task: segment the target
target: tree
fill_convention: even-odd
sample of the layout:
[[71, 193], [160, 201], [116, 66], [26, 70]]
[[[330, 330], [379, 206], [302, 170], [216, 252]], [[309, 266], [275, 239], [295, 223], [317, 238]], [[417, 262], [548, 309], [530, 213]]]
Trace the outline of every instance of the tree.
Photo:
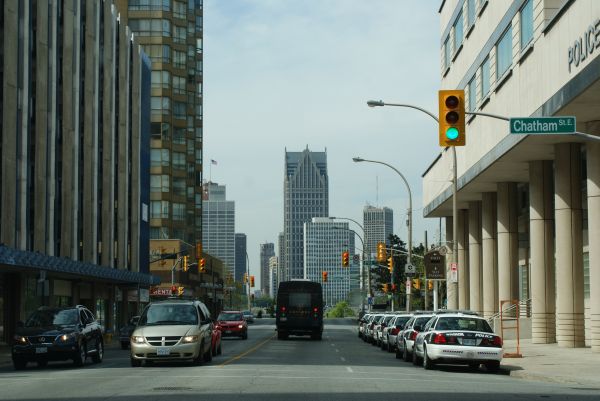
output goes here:
[[334, 318], [351, 317], [355, 315], [354, 310], [350, 308], [349, 304], [345, 301], [340, 301], [342, 302], [338, 302], [327, 314], [327, 317], [332, 318]]

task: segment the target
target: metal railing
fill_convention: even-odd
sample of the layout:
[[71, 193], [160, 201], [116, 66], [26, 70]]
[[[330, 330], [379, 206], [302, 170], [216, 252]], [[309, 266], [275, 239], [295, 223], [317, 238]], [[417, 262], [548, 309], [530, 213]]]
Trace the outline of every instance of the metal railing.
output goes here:
[[520, 300], [518, 304], [512, 304], [508, 307], [507, 307], [502, 311], [500, 311], [487, 318], [488, 323], [493, 324], [494, 320], [500, 317], [501, 314], [506, 317], [516, 318], [515, 313], [516, 315], [515, 311], [518, 305], [519, 313], [519, 317], [531, 317], [531, 298], [524, 300]]

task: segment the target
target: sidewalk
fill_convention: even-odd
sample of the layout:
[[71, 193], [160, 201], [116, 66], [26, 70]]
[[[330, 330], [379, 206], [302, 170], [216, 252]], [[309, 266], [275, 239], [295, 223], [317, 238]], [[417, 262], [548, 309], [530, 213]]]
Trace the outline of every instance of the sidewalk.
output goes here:
[[[501, 369], [511, 372], [509, 376], [530, 380], [591, 386], [600, 387], [600, 352], [592, 352], [590, 348], [562, 348], [555, 344], [534, 344], [529, 340], [520, 340], [520, 351], [524, 358], [503, 358]], [[516, 352], [516, 340], [505, 340], [504, 345], [505, 352]]]

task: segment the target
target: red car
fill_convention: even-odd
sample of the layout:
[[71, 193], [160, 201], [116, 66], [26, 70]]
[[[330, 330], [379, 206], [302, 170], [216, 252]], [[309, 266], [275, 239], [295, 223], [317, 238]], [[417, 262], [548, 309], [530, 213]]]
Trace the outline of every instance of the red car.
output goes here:
[[247, 324], [243, 317], [242, 311], [222, 311], [217, 318], [217, 326], [221, 333], [222, 337], [232, 336], [235, 337], [241, 337], [243, 340], [247, 339]]
[[217, 324], [213, 328], [212, 335], [211, 348], [213, 357], [214, 356], [221, 355], [222, 351], [221, 344], [221, 339], [222, 337], [221, 332]]

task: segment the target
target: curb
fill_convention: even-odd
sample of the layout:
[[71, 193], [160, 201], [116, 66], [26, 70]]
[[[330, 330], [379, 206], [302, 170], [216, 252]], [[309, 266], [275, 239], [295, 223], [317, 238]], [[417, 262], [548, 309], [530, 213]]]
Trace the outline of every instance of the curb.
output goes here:
[[561, 384], [580, 385], [585, 386], [598, 385], [598, 382], [577, 380], [572, 378], [560, 376], [550, 376], [539, 374], [529, 372], [525, 370], [511, 370], [509, 375], [516, 378], [526, 380], [537, 381], [549, 383]]

